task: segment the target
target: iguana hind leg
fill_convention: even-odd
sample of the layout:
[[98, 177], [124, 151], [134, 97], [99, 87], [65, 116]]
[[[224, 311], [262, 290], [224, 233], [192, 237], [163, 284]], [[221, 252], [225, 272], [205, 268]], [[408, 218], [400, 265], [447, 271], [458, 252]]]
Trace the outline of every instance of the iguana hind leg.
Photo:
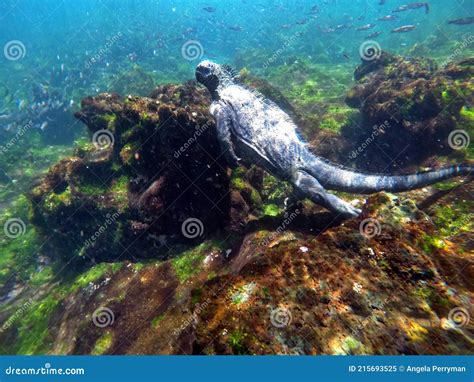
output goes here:
[[301, 170], [297, 170], [294, 176], [293, 183], [297, 191], [303, 196], [308, 198], [312, 201], [345, 218], [357, 217], [360, 214], [361, 210], [354, 207], [350, 204], [334, 195], [328, 193], [314, 177], [306, 172]]

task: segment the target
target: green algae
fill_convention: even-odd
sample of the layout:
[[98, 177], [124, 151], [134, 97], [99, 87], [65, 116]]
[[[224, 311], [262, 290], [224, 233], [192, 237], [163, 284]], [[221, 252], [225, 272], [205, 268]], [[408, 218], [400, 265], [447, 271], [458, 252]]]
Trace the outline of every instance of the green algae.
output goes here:
[[469, 232], [472, 228], [473, 223], [472, 214], [473, 203], [466, 201], [456, 203], [455, 208], [449, 206], [439, 205], [435, 207], [434, 217], [433, 219], [437, 228], [443, 237], [450, 237], [461, 232]]
[[164, 314], [162, 314], [157, 316], [152, 319], [151, 324], [154, 329], [156, 329], [158, 328], [160, 323], [164, 318]]
[[104, 114], [96, 118], [100, 119], [97, 121], [102, 128], [105, 129], [112, 131], [110, 132], [115, 132], [115, 130], [117, 119], [117, 115], [115, 114]]
[[52, 266], [48, 266], [43, 268], [40, 272], [34, 272], [30, 280], [30, 284], [33, 286], [40, 286], [45, 284], [52, 280], [54, 275], [53, 268]]
[[75, 291], [75, 290], [83, 288], [93, 282], [103, 277], [107, 271], [112, 270], [112, 267], [107, 263], [101, 263], [89, 269], [85, 272], [76, 277], [71, 287], [71, 291]]
[[42, 204], [44, 209], [48, 213], [54, 213], [61, 207], [67, 207], [72, 205], [73, 199], [70, 187], [68, 187], [60, 193], [51, 192], [47, 195]]
[[249, 354], [249, 349], [245, 346], [244, 342], [247, 338], [247, 334], [246, 334], [240, 330], [237, 329], [228, 334], [228, 342], [232, 349], [234, 355], [245, 355]]
[[95, 343], [93, 348], [91, 352], [91, 355], [101, 355], [106, 353], [110, 348], [113, 342], [113, 338], [112, 334], [108, 331], [98, 339]]
[[50, 317], [53, 315], [59, 304], [59, 299], [56, 293], [51, 293], [50, 295], [32, 305], [25, 313], [19, 322], [18, 333], [18, 338], [16, 342], [15, 354], [29, 355], [46, 353], [51, 347], [50, 341], [49, 324]]
[[128, 205], [128, 187], [130, 180], [128, 176], [124, 175], [112, 182], [112, 187], [111, 185], [110, 191], [113, 195], [115, 202], [118, 204], [120, 211], [124, 211]]
[[0, 220], [2, 229], [5, 223], [10, 219], [17, 219], [24, 224], [24, 228], [18, 236], [9, 237], [4, 234], [3, 229], [0, 238], [0, 284], [5, 284], [8, 280], [12, 280], [17, 277], [23, 280], [27, 280], [35, 273], [37, 253], [41, 243], [36, 230], [31, 224], [28, 224], [30, 213], [30, 206], [28, 200], [24, 195], [19, 195], [12, 203], [10, 207], [1, 212]]
[[280, 208], [275, 204], [265, 204], [263, 207], [263, 211], [264, 215], [270, 216], [274, 217], [279, 215], [280, 213]]
[[200, 271], [200, 267], [205, 257], [203, 251], [209, 248], [209, 243], [203, 243], [192, 250], [187, 251], [180, 255], [176, 258], [172, 260], [172, 265], [176, 274], [176, 275], [180, 282], [185, 282], [192, 276]]

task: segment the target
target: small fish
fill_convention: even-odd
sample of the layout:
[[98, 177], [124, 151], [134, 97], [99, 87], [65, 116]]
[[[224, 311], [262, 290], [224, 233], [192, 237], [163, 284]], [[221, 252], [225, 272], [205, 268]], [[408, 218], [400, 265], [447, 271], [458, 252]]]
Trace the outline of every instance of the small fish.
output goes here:
[[357, 28], [356, 30], [359, 31], [363, 31], [371, 29], [375, 27], [375, 24], [367, 24]]
[[425, 8], [425, 13], [428, 14], [429, 12], [429, 4], [426, 2], [414, 2], [416, 3], [411, 3], [406, 5], [408, 9], [414, 9]]
[[284, 24], [279, 27], [282, 29], [289, 29], [291, 28], [291, 24]]
[[379, 0], [378, 6], [379, 5], [384, 5], [385, 4], [385, 0]]
[[394, 15], [388, 15], [381, 17], [376, 20], [380, 21], [392, 21], [398, 19], [398, 17]]
[[127, 56], [129, 60], [133, 62], [137, 60], [138, 57], [136, 53], [134, 52], [130, 53]]
[[202, 9], [207, 12], [212, 13], [216, 11], [216, 8], [209, 6], [205, 7]]
[[428, 14], [429, 12], [429, 4], [426, 2], [417, 2], [415, 3], [411, 3], [404, 5], [402, 5], [393, 10], [392, 12], [401, 12], [406, 11], [412, 9], [425, 8], [425, 13]]
[[368, 39], [375, 38], [382, 34], [382, 32], [378, 31], [376, 31], [372, 33], [365, 37], [365, 39]]
[[230, 28], [231, 30], [240, 32], [243, 31], [242, 27], [241, 27], [237, 25], [232, 25], [234, 26], [229, 26], [229, 30]]
[[308, 20], [306, 19], [302, 19], [295, 22], [297, 23], [295, 24], [302, 25], [306, 24]]
[[347, 53], [343, 53], [343, 57], [347, 60], [350, 60], [350, 58], [348, 54]]
[[49, 122], [45, 121], [40, 125], [40, 130], [43, 131], [48, 127], [48, 123]]
[[351, 26], [347, 24], [341, 24], [337, 25], [334, 29], [337, 30], [349, 29]]
[[407, 7], [407, 5], [402, 5], [392, 10], [392, 12], [401, 12], [406, 11], [410, 8]]
[[459, 25], [466, 25], [474, 23], [474, 17], [465, 17], [467, 18], [463, 18], [451, 20], [448, 21], [448, 24]]
[[23, 99], [21, 100], [19, 100], [18, 103], [18, 110], [21, 110], [25, 109], [25, 108], [27, 104], [25, 100]]
[[403, 26], [396, 28], [391, 31], [391, 33], [403, 33], [408, 32], [416, 28], [416, 26], [414, 25], [407, 25]]

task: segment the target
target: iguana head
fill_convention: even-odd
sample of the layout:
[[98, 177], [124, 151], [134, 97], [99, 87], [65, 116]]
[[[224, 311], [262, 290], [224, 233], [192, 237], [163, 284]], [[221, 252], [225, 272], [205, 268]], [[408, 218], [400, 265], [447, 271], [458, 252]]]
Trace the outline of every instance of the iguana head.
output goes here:
[[217, 91], [219, 87], [226, 86], [233, 83], [234, 75], [232, 69], [226, 65], [220, 65], [211, 61], [205, 60], [198, 64], [196, 68], [196, 77], [197, 81], [207, 87], [212, 94], [213, 98], [217, 97]]

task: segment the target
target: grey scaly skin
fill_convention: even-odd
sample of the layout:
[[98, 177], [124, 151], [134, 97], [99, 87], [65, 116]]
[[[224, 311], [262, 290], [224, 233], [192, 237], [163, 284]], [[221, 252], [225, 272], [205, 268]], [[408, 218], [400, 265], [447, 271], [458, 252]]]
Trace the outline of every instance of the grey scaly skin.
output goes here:
[[237, 83], [234, 76], [229, 68], [209, 61], [203, 61], [196, 67], [196, 80], [208, 88], [212, 97], [210, 111], [216, 121], [218, 138], [224, 154], [231, 168], [237, 166], [242, 159], [246, 162], [259, 165], [280, 179], [290, 181], [293, 185], [298, 196], [308, 198], [314, 202], [345, 218], [358, 216], [361, 211], [345, 201], [327, 192], [326, 189], [349, 192], [370, 194], [379, 191], [400, 192], [423, 187], [452, 177], [472, 174], [473, 166], [454, 166], [408, 175], [381, 175], [361, 173], [335, 164], [313, 154], [297, 132], [297, 127], [288, 115], [275, 104], [254, 91]]

